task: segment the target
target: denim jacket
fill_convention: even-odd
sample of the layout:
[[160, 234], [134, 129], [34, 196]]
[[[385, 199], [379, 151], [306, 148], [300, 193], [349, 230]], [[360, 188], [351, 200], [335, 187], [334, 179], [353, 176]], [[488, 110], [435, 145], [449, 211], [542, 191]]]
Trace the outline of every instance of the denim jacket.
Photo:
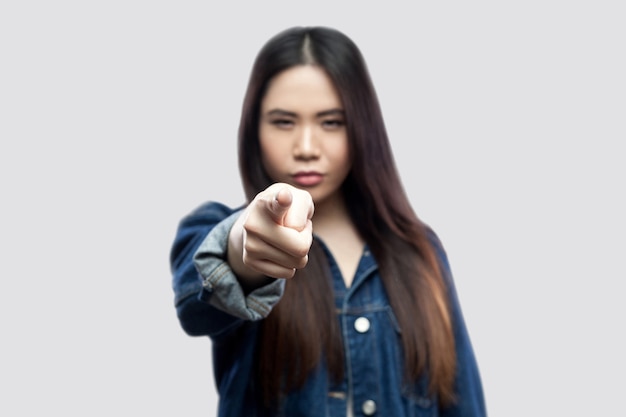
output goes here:
[[[450, 272], [446, 254], [433, 232], [431, 238], [437, 249], [449, 289], [457, 354], [456, 401], [452, 407], [441, 408], [436, 399], [427, 394], [427, 377], [413, 383], [403, 382], [403, 361], [399, 335], [401, 330], [387, 299], [375, 260], [368, 250], [364, 249], [352, 285], [346, 288], [336, 263], [326, 248], [333, 277], [334, 296], [344, 342], [346, 375], [341, 383], [332, 382], [323, 364], [311, 375], [303, 388], [288, 396], [272, 416], [309, 417], [383, 416], [387, 417], [418, 416], [486, 416], [481, 380]], [[191, 336], [209, 336], [212, 342], [214, 375], [220, 399], [218, 417], [270, 417], [269, 412], [258, 405], [258, 382], [254, 377], [256, 344], [260, 322], [280, 300], [284, 289], [284, 280], [276, 280], [245, 295], [225, 259], [228, 234], [239, 212], [219, 203], [207, 202], [180, 221], [170, 256], [177, 315], [184, 331]]]

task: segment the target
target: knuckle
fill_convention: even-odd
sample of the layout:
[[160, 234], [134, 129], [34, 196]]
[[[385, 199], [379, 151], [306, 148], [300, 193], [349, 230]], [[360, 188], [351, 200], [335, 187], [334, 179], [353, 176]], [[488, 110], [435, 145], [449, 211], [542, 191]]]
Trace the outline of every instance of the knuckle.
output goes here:
[[245, 259], [251, 260], [259, 258], [260, 251], [258, 247], [250, 244], [247, 244], [244, 248], [244, 255]]
[[307, 256], [310, 251], [312, 243], [312, 238], [308, 237], [299, 242], [298, 246], [296, 249], [296, 254], [301, 257], [303, 257]]
[[309, 252], [309, 246], [302, 245], [298, 245], [300, 246], [295, 247], [293, 253], [293, 255], [299, 258], [302, 258], [307, 257], [307, 256]]
[[300, 258], [298, 263], [296, 267], [297, 269], [301, 269], [305, 267], [307, 265], [308, 261], [308, 256], [303, 256], [305, 257]]
[[253, 235], [257, 235], [260, 233], [261, 229], [261, 225], [253, 220], [248, 220], [243, 224], [243, 228], [247, 234]]

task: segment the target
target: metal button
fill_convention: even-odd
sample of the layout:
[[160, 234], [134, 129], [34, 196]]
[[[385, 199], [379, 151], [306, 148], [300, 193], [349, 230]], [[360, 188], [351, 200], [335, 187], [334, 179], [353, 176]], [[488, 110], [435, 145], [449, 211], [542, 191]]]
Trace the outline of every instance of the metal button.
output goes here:
[[375, 414], [377, 409], [376, 404], [373, 400], [366, 400], [362, 405], [362, 411], [365, 415], [370, 416]]
[[360, 333], [364, 333], [368, 331], [370, 327], [370, 321], [365, 317], [361, 317], [357, 318], [354, 324], [355, 329]]

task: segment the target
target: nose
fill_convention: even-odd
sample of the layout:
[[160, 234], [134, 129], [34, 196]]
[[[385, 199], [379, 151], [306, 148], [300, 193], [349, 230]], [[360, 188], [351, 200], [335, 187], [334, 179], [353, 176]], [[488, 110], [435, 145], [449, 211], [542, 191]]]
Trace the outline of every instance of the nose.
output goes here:
[[294, 156], [298, 159], [302, 159], [306, 160], [318, 158], [320, 155], [319, 145], [316, 139], [313, 127], [309, 126], [303, 126], [303, 127], [295, 139], [294, 150]]

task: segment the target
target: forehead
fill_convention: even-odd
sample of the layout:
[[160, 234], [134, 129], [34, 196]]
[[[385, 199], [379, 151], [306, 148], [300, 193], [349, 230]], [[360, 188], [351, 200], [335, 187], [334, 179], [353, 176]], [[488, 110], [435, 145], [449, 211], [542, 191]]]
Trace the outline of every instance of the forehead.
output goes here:
[[316, 111], [342, 108], [341, 101], [337, 92], [330, 78], [321, 67], [310, 65], [300, 65], [288, 69], [276, 75], [270, 82], [262, 102], [261, 108], [262, 112], [270, 111], [278, 108], [293, 111]]

